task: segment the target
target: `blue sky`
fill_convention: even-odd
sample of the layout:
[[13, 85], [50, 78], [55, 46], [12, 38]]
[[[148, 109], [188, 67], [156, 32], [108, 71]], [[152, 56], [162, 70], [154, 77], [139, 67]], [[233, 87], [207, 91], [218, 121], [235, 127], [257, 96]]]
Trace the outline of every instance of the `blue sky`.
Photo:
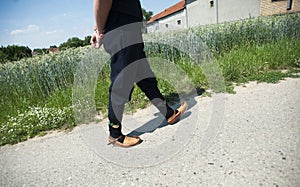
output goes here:
[[[58, 45], [72, 37], [78, 37], [82, 39], [92, 33], [94, 24], [93, 7], [93, 0], [0, 0], [0, 45], [6, 46], [11, 44], [27, 46], [32, 49], [37, 48], [46, 48], [52, 45]], [[181, 0], [141, 0], [142, 7], [149, 11], [157, 13], [174, 4]]]

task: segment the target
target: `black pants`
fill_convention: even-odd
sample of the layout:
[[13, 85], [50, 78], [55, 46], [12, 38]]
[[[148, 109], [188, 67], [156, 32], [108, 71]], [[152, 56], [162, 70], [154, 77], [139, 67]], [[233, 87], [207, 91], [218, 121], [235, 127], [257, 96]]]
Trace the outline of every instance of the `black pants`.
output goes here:
[[[130, 100], [133, 89], [134, 83], [136, 83], [140, 89], [144, 92], [149, 99], [167, 119], [175, 112], [165, 103], [164, 98], [158, 88], [156, 78], [149, 65], [144, 50], [144, 44], [142, 38], [141, 27], [141, 23], [135, 23], [124, 25], [125, 19], [130, 19], [123, 15], [114, 19], [112, 24], [116, 24], [110, 28], [116, 28], [105, 33], [103, 41], [104, 48], [111, 56], [111, 84], [109, 90], [109, 97], [108, 116], [110, 123], [117, 124], [121, 124], [125, 104]], [[115, 26], [119, 24], [124, 26], [119, 27]]]

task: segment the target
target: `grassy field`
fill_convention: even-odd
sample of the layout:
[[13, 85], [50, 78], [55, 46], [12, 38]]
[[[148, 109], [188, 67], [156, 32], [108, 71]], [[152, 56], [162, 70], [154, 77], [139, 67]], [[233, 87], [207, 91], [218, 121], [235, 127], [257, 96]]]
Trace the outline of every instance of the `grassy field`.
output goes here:
[[[149, 57], [156, 57], [173, 62], [184, 71], [197, 89], [211, 89], [204, 72], [202, 64], [209, 61], [218, 65], [225, 81], [227, 92], [233, 92], [233, 83], [241, 83], [254, 80], [275, 83], [286, 77], [298, 77], [295, 73], [299, 73], [300, 63], [300, 13], [252, 19], [206, 27], [198, 27], [186, 30], [161, 34], [149, 34], [145, 36], [145, 50]], [[0, 65], [0, 95], [0, 145], [16, 143], [54, 129], [70, 129], [76, 125], [74, 117], [72, 99], [72, 91], [75, 73], [79, 64], [85, 56], [90, 47], [71, 49], [57, 53], [34, 57], [15, 62]], [[103, 116], [107, 116], [108, 88], [110, 83], [109, 76], [109, 64], [106, 64], [99, 73], [95, 94], [95, 100], [96, 108]], [[143, 93], [137, 88], [133, 93], [133, 99], [127, 106], [127, 112], [146, 107], [149, 102]], [[177, 94], [174, 86], [159, 77], [159, 87], [169, 102], [177, 99]]]

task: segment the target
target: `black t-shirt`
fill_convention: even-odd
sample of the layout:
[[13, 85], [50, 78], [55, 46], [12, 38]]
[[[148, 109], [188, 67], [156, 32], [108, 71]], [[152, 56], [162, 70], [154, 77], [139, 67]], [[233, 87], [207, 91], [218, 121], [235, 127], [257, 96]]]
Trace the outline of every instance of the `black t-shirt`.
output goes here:
[[138, 22], [142, 23], [143, 19], [142, 11], [140, 1], [138, 0], [113, 0], [113, 1], [110, 13], [108, 17], [108, 18], [105, 29], [105, 33], [122, 26], [133, 23], [138, 23]]
[[139, 21], [142, 21], [143, 17], [142, 14], [141, 5], [139, 0], [113, 0], [111, 11], [113, 12], [125, 14], [136, 18], [138, 22]]

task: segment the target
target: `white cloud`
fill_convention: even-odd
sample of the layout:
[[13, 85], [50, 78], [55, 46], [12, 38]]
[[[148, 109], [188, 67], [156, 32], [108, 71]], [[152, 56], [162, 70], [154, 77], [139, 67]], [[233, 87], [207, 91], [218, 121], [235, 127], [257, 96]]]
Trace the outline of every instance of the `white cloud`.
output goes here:
[[24, 29], [20, 29], [12, 30], [10, 34], [12, 35], [16, 35], [21, 34], [34, 32], [39, 30], [40, 28], [39, 26], [35, 25], [29, 25]]
[[52, 30], [54, 31], [49, 31], [45, 32], [45, 34], [50, 35], [50, 34], [54, 34], [60, 32], [57, 30]]

